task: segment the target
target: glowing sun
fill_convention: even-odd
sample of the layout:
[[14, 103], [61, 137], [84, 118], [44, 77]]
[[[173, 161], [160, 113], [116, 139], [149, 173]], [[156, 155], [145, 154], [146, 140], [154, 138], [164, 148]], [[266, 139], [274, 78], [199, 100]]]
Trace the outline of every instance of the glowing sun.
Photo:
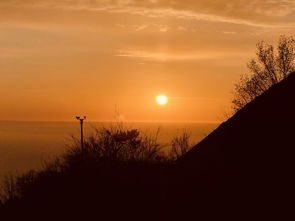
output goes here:
[[168, 102], [168, 97], [166, 95], [160, 94], [162, 95], [158, 95], [156, 98], [156, 102], [160, 105], [166, 105]]

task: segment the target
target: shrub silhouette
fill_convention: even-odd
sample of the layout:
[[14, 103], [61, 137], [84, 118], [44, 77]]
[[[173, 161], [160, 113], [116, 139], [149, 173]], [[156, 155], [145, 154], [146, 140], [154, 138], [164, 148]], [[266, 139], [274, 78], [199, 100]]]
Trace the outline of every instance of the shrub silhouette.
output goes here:
[[286, 79], [289, 74], [295, 70], [295, 66], [294, 61], [295, 57], [294, 50], [294, 40], [292, 36], [288, 36], [282, 35], [279, 39], [278, 44], [275, 51], [274, 46], [261, 41], [257, 43], [256, 59], [251, 59], [247, 66], [251, 74], [242, 75], [239, 81], [236, 85], [233, 93], [234, 97], [232, 101], [234, 111], [237, 111], [241, 109], [248, 103], [266, 91], [271, 87], [284, 79]]
[[[54, 161], [45, 164], [43, 169], [39, 171], [31, 171], [19, 176], [10, 176], [5, 179], [2, 198], [3, 203], [2, 208], [6, 214], [10, 214], [19, 215], [13, 211], [23, 211], [19, 214], [27, 213], [30, 219], [38, 211], [43, 213], [48, 211], [48, 207], [56, 213], [59, 209], [62, 214], [66, 214], [68, 219], [69, 217], [84, 216], [89, 209], [100, 210], [98, 217], [110, 219], [115, 219], [123, 213], [128, 213], [127, 216], [131, 215], [136, 217], [144, 213], [147, 209], [151, 210], [151, 214], [158, 213], [161, 208], [162, 198], [164, 201], [168, 183], [171, 169], [174, 159], [169, 158], [169, 154], [165, 154], [162, 149], [163, 145], [158, 142], [158, 132], [153, 135], [144, 135], [139, 130], [116, 127], [108, 129], [105, 128], [97, 129], [93, 135], [85, 139], [83, 150], [80, 145], [79, 139], [75, 138], [73, 144], [69, 146], [65, 153]], [[183, 137], [187, 138], [187, 134]], [[34, 208], [33, 212], [30, 208]]]
[[171, 141], [171, 145], [170, 158], [174, 160], [176, 160], [180, 157], [187, 153], [191, 148], [194, 145], [190, 144], [190, 136], [189, 132], [185, 131], [183, 131], [183, 133], [177, 136], [173, 137]]
[[164, 155], [162, 151], [162, 145], [159, 144], [158, 139], [158, 132], [154, 135], [142, 135], [140, 131], [136, 129], [125, 129], [118, 126], [109, 129], [105, 128], [96, 129], [94, 135], [91, 136], [85, 139], [84, 144], [84, 149], [80, 148], [79, 140], [77, 138], [73, 138], [74, 141], [72, 147], [71, 145], [64, 157], [65, 161], [69, 163], [80, 159], [75, 159], [80, 157], [89, 159], [96, 160], [106, 159], [116, 161], [120, 160], [123, 161], [133, 161], [150, 162], [155, 161], [164, 160]]

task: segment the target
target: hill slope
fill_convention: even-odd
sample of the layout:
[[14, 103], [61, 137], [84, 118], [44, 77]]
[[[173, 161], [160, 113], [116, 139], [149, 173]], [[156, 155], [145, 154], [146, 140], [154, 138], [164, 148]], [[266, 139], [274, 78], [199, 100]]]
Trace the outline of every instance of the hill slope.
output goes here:
[[[181, 163], [190, 164], [196, 167], [201, 164], [201, 170], [205, 169], [203, 164], [209, 164], [206, 169], [212, 168], [213, 165], [220, 167], [222, 165], [225, 167], [230, 168], [229, 162], [234, 163], [234, 167], [242, 169], [246, 166], [248, 171], [250, 167], [254, 167], [277, 166], [281, 167], [294, 160], [295, 147], [295, 73], [290, 75], [287, 79], [276, 85], [247, 105], [226, 122], [221, 125], [183, 157], [178, 161]], [[280, 161], [282, 165], [275, 165]]]
[[269, 90], [251, 102], [238, 112], [231, 118], [220, 126], [177, 162], [185, 172], [186, 183], [193, 183], [200, 188], [204, 188], [204, 195], [213, 194], [215, 202], [217, 195], [220, 195], [223, 203], [231, 201], [228, 205], [234, 207], [241, 212], [241, 208], [246, 209], [248, 214], [254, 212], [254, 210], [261, 212], [267, 210], [266, 214], [270, 214], [272, 210], [277, 211], [286, 210], [290, 206], [289, 201], [293, 199], [295, 159], [295, 73], [293, 73], [285, 80], [269, 89]]

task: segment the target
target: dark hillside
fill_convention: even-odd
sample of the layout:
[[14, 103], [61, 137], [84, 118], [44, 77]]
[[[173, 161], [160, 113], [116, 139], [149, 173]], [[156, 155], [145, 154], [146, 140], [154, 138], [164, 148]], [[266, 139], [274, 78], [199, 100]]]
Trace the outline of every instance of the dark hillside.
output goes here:
[[[212, 200], [216, 202], [216, 197], [220, 195], [219, 208], [224, 211], [225, 204], [241, 214], [245, 213], [249, 215], [258, 212], [264, 216], [273, 216], [275, 213], [283, 215], [291, 214], [292, 210], [288, 210], [291, 206], [290, 202], [294, 200], [294, 196], [295, 142], [295, 73], [292, 73], [287, 79], [276, 85], [247, 105], [226, 122], [222, 124], [213, 132], [178, 161], [181, 168], [182, 174], [184, 169], [186, 175], [183, 175], [186, 183], [205, 188], [203, 193], [206, 199], [208, 195], [213, 194]], [[187, 200], [192, 198], [188, 197]]]

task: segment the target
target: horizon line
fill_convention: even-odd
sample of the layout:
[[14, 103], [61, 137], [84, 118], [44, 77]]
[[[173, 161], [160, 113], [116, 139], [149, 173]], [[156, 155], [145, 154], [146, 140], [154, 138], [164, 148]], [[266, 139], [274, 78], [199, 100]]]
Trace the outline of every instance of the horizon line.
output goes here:
[[[219, 124], [223, 122], [221, 121], [144, 121], [140, 120], [136, 121], [124, 121], [106, 120], [87, 120], [84, 122], [99, 123], [197, 123]], [[72, 119], [74, 120], [0, 120], [0, 122], [41, 122], [63, 122], [68, 123], [72, 122], [76, 122], [76, 120]]]

